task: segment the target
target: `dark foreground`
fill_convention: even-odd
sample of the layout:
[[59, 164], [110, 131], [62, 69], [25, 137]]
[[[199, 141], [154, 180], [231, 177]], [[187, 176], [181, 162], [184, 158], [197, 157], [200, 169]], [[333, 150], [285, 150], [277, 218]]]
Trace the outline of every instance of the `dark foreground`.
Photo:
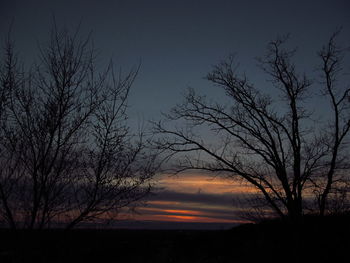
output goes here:
[[298, 227], [286, 225], [278, 221], [272, 221], [256, 225], [242, 225], [231, 230], [210, 231], [172, 230], [76, 230], [68, 232], [60, 230], [32, 231], [19, 231], [15, 233], [8, 230], [1, 230], [0, 262], [123, 262], [241, 262], [248, 262], [253, 260], [257, 262], [350, 262], [350, 227], [349, 217], [334, 217], [321, 220], [314, 218], [307, 219], [305, 223]]

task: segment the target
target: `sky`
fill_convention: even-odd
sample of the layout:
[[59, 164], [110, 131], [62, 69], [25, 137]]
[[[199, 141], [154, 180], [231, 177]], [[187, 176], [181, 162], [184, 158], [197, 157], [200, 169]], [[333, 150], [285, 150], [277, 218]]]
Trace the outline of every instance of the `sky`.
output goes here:
[[[255, 58], [264, 54], [267, 43], [279, 35], [290, 34], [290, 45], [298, 48], [297, 61], [301, 69], [314, 73], [317, 64], [316, 53], [338, 27], [344, 27], [338, 42], [344, 46], [350, 46], [350, 2], [346, 0], [325, 1], [321, 0], [296, 0], [292, 1], [274, 0], [259, 1], [245, 0], [215, 0], [210, 1], [158, 0], [137, 1], [133, 0], [29, 0], [0, 0], [0, 38], [3, 38], [12, 22], [12, 32], [18, 51], [23, 58], [30, 61], [35, 57], [38, 43], [46, 40], [54, 15], [58, 25], [74, 29], [81, 23], [81, 34], [92, 32], [92, 37], [99, 56], [99, 62], [102, 68], [112, 58], [116, 66], [126, 72], [141, 63], [140, 70], [131, 92], [129, 100], [129, 117], [132, 122], [137, 123], [141, 121], [156, 120], [161, 119], [161, 112], [167, 112], [172, 107], [181, 102], [186, 89], [190, 87], [214, 100], [224, 100], [224, 96], [204, 79], [211, 67], [231, 54], [236, 54], [240, 68], [254, 82], [267, 89], [266, 78], [257, 67]], [[252, 190], [246, 187], [217, 177], [213, 179], [211, 175], [196, 172], [173, 177], [162, 175], [158, 178], [158, 192], [149, 201], [147, 206], [139, 209], [140, 214], [133, 215], [133, 219], [138, 221], [165, 222], [189, 222], [227, 224], [235, 224], [241, 222], [232, 200], [243, 192], [248, 193]]]

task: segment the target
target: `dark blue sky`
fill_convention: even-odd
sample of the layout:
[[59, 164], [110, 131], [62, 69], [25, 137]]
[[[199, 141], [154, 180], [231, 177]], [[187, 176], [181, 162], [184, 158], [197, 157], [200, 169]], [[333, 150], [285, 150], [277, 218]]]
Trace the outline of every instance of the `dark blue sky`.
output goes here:
[[213, 65], [231, 53], [237, 53], [242, 70], [255, 81], [261, 83], [266, 79], [256, 67], [255, 57], [263, 55], [266, 44], [280, 34], [290, 33], [292, 37], [290, 44], [299, 47], [299, 62], [303, 67], [314, 70], [314, 60], [316, 52], [338, 26], [344, 27], [341, 38], [342, 44], [350, 44], [350, 2], [346, 0], [319, 1], [253, 1], [249, 0], [241, 1], [216, 0], [211, 1], [157, 0], [138, 1], [104, 0], [62, 0], [58, 1], [48, 0], [0, 0], [0, 29], [3, 37], [12, 19], [14, 19], [13, 34], [19, 50], [24, 57], [29, 58], [33, 55], [38, 41], [45, 39], [48, 35], [53, 13], [59, 24], [74, 27], [82, 21], [82, 33], [92, 31], [95, 45], [101, 56], [101, 65], [112, 56], [116, 64], [126, 70], [142, 61], [142, 66], [131, 95], [130, 101], [132, 117], [138, 116], [145, 119], [158, 118], [160, 110], [165, 111], [181, 100], [181, 96], [186, 88], [190, 86], [212, 97], [220, 98], [220, 95], [203, 78]]
[[[269, 90], [265, 75], [256, 67], [255, 57], [263, 55], [268, 42], [280, 34], [291, 33], [290, 45], [298, 47], [297, 65], [315, 75], [315, 67], [318, 63], [316, 53], [338, 27], [343, 25], [343, 32], [338, 42], [344, 46], [350, 46], [350, 0], [284, 1], [218, 0], [206, 1], [162, 0], [126, 1], [88, 0], [0, 0], [0, 39], [5, 36], [9, 26], [13, 20], [13, 37], [16, 41], [19, 52], [27, 62], [35, 58], [38, 43], [48, 38], [54, 13], [59, 26], [66, 26], [72, 29], [82, 22], [81, 33], [93, 32], [94, 44], [100, 55], [99, 60], [101, 67], [112, 57], [117, 65], [127, 71], [141, 61], [141, 69], [131, 92], [129, 116], [135, 124], [141, 119], [159, 119], [161, 110], [165, 112], [182, 100], [182, 96], [188, 86], [217, 100], [224, 100], [222, 94], [203, 79], [212, 66], [232, 53], [236, 53], [242, 70], [255, 83], [265, 89]], [[231, 195], [239, 192], [239, 186], [233, 187], [232, 182], [212, 181], [203, 175], [195, 174], [178, 180], [172, 180], [166, 177], [162, 178], [160, 184], [165, 189], [149, 202], [149, 206], [143, 209], [142, 219], [161, 221], [165, 219], [202, 222], [236, 222], [236, 215], [232, 212]], [[195, 183], [189, 179], [196, 177]]]

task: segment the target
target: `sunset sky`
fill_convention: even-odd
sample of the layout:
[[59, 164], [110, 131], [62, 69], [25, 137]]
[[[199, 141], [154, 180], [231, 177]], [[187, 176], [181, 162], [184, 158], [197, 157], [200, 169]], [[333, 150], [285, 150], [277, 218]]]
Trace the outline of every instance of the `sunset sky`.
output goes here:
[[159, 189], [154, 196], [151, 197], [148, 206], [139, 209], [142, 211], [141, 218], [152, 220], [180, 221], [191, 222], [218, 223], [240, 223], [241, 221], [234, 212], [237, 212], [240, 208], [233, 206], [233, 198], [238, 195], [251, 193], [255, 190], [248, 186], [239, 183], [235, 183], [231, 180], [218, 177], [215, 178], [211, 175], [205, 175], [198, 173], [186, 173], [179, 175], [163, 175], [159, 176], [159, 181], [157, 185]]
[[[267, 79], [256, 66], [255, 58], [264, 54], [267, 43], [279, 35], [289, 33], [291, 37], [290, 45], [298, 47], [297, 59], [301, 68], [310, 72], [314, 72], [316, 53], [336, 29], [343, 25], [343, 31], [338, 42], [344, 46], [350, 46], [350, 1], [346, 0], [293, 1], [211, 0], [196, 1], [184, 0], [66, 0], [0, 0], [0, 38], [3, 39], [12, 22], [12, 33], [15, 40], [18, 52], [25, 60], [31, 61], [37, 54], [37, 45], [48, 37], [53, 14], [59, 26], [74, 28], [80, 23], [82, 34], [91, 32], [94, 45], [98, 53], [101, 67], [107, 64], [110, 58], [126, 72], [131, 68], [141, 63], [140, 71], [132, 89], [129, 101], [129, 115], [132, 128], [142, 121], [147, 125], [148, 120], [157, 120], [161, 118], [161, 112], [166, 112], [181, 101], [186, 88], [190, 87], [214, 100], [221, 100], [224, 96], [203, 79], [213, 65], [233, 53], [237, 54], [241, 69], [255, 82], [264, 83]], [[147, 221], [159, 223], [164, 222], [210, 223], [235, 225], [242, 222], [238, 211], [243, 208], [234, 205], [235, 198], [245, 195], [254, 194], [254, 189], [244, 184], [196, 171], [174, 176], [163, 174], [157, 175], [157, 184], [153, 195], [149, 197], [147, 206], [138, 209], [137, 213], [126, 219], [141, 222]]]

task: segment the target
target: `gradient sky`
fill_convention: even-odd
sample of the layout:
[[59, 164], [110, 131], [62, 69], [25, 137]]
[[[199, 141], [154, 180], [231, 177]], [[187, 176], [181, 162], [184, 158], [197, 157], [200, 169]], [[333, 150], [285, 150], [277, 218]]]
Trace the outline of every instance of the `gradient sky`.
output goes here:
[[[338, 27], [343, 26], [343, 31], [339, 41], [342, 46], [350, 46], [350, 0], [314, 1], [300, 0], [289, 1], [277, 0], [254, 1], [248, 0], [214, 0], [210, 1], [160, 0], [135, 1], [131, 0], [7, 0], [0, 0], [0, 38], [4, 37], [13, 20], [13, 36], [16, 41], [18, 50], [25, 60], [31, 60], [35, 55], [37, 43], [43, 41], [48, 35], [53, 13], [59, 26], [73, 28], [81, 22], [81, 33], [92, 32], [94, 44], [100, 56], [101, 67], [111, 58], [126, 71], [141, 62], [141, 69], [131, 93], [129, 115], [134, 124], [142, 120], [159, 119], [161, 111], [166, 112], [174, 105], [182, 100], [182, 95], [189, 86], [213, 99], [223, 99], [222, 94], [203, 79], [212, 66], [232, 53], [236, 53], [242, 70], [255, 82], [263, 83], [266, 77], [256, 68], [255, 57], [263, 55], [267, 43], [280, 34], [291, 33], [290, 45], [298, 47], [298, 63], [302, 69], [313, 72], [316, 65], [316, 52]], [[152, 197], [147, 207], [141, 209], [142, 215], [136, 216], [137, 219], [144, 220], [197, 222], [239, 222], [232, 205], [232, 196], [248, 189], [220, 179], [212, 180], [210, 176], [196, 173], [176, 178], [163, 176], [159, 180], [160, 192]]]

